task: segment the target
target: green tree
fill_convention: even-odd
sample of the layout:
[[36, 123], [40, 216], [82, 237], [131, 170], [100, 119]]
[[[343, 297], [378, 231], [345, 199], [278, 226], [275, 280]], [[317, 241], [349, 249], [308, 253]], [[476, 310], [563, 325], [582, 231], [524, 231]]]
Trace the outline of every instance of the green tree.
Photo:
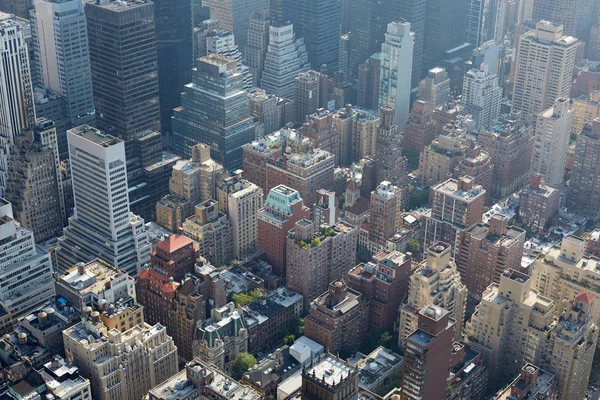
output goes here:
[[304, 318], [297, 316], [295, 316], [292, 320], [290, 324], [290, 328], [292, 333], [297, 337], [300, 337], [304, 335], [304, 329], [305, 323]]
[[289, 346], [293, 344], [295, 340], [295, 338], [294, 334], [290, 334], [286, 336], [283, 339], [284, 344]]
[[388, 348], [390, 344], [392, 340], [392, 336], [389, 332], [385, 331], [380, 336], [378, 341], [378, 345], [381, 346]]
[[243, 352], [238, 355], [232, 363], [231, 374], [233, 379], [238, 380], [250, 369], [255, 366], [257, 362], [254, 356], [249, 353]]
[[408, 251], [414, 254], [418, 254], [420, 250], [420, 244], [418, 240], [416, 239], [412, 239], [408, 242], [407, 247], [407, 251]]

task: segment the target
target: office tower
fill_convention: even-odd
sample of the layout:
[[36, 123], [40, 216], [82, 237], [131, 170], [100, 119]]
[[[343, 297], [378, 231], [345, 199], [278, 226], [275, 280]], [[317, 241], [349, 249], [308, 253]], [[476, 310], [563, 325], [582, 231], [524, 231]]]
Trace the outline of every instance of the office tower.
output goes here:
[[68, 148], [66, 136], [66, 132], [70, 127], [70, 120], [67, 111], [67, 106], [65, 98], [55, 94], [44, 88], [38, 88], [40, 87], [34, 89], [34, 101], [36, 114], [37, 118], [43, 118], [47, 120], [53, 121], [57, 132], [58, 147], [59, 155], [59, 162], [68, 159]]
[[209, 0], [208, 5], [210, 9], [210, 18], [218, 20], [223, 28], [235, 34], [236, 43], [243, 52], [248, 41], [249, 20], [253, 14], [269, 9], [269, 0]]
[[208, 50], [208, 46], [207, 39], [211, 36], [215, 36], [220, 29], [221, 29], [221, 25], [219, 21], [214, 19], [208, 19], [202, 21], [199, 25], [194, 27], [192, 31], [192, 38], [193, 58], [194, 66], [197, 59], [203, 57], [209, 54]]
[[32, 231], [38, 243], [44, 242], [61, 236], [63, 227], [66, 220], [62, 187], [56, 132], [52, 121], [40, 119], [36, 124], [34, 132], [30, 131], [24, 136], [16, 137], [9, 158], [9, 167], [6, 194], [6, 199], [12, 203], [14, 216], [19, 222]]
[[382, 107], [380, 111], [381, 117], [381, 124], [377, 127], [376, 138], [375, 165], [378, 182], [387, 181], [396, 186], [403, 187], [406, 181], [407, 161], [406, 157], [402, 157], [401, 138], [398, 130], [398, 126], [393, 123], [394, 115], [394, 108]]
[[490, 40], [493, 40], [498, 43], [503, 41], [506, 30], [507, 13], [509, 13], [507, 0], [493, 0], [489, 1], [477, 0], [469, 0], [466, 33], [466, 41], [475, 47], [479, 47], [483, 43]]
[[270, 20], [269, 15], [269, 10], [263, 10], [252, 14], [248, 23], [248, 34], [247, 43], [245, 49], [245, 63], [248, 66], [253, 77], [253, 86], [258, 87], [261, 81], [264, 67], [265, 59], [269, 43]]
[[28, 14], [28, 10], [32, 5], [32, 0], [0, 0], [0, 12], [11, 14], [24, 19], [28, 19], [29, 15]]
[[32, 129], [35, 122], [35, 116], [30, 68], [28, 56], [28, 49], [21, 24], [13, 20], [7, 20], [2, 23], [3, 34], [0, 40], [0, 50], [3, 54], [2, 63], [2, 72], [0, 72], [0, 89], [3, 94], [0, 106], [0, 117], [2, 122], [0, 129], [0, 195], [4, 196], [7, 185], [8, 173], [8, 160], [10, 152], [10, 146], [17, 136], [23, 135], [26, 130]]
[[[152, 326], [147, 324], [137, 325], [123, 332], [114, 329], [110, 329], [101, 322], [97, 311], [78, 324], [63, 332], [66, 359], [78, 367], [82, 375], [89, 378], [93, 397], [104, 399], [115, 398], [132, 400], [142, 397], [153, 387], [164, 381], [177, 372], [178, 368], [177, 350], [171, 337], [167, 335], [165, 327], [159, 324]], [[103, 363], [98, 363], [98, 354], [102, 354]]]
[[520, 195], [520, 199], [519, 216], [523, 225], [530, 229], [533, 233], [546, 232], [551, 225], [552, 221], [559, 211], [560, 199], [560, 193], [559, 189], [546, 185], [542, 176], [538, 174], [533, 174], [530, 178], [529, 185], [523, 188]]
[[367, 157], [372, 157], [375, 155], [377, 142], [377, 130], [380, 124], [380, 119], [375, 112], [359, 110], [352, 119], [352, 161], [357, 162]]
[[565, 35], [569, 36], [576, 37], [585, 42], [589, 39], [589, 35], [591, 27], [595, 22], [594, 5], [594, 0], [569, 0], [565, 1], [539, 0], [533, 0], [532, 18], [536, 21], [544, 20], [549, 21], [558, 25], [563, 25]]
[[569, 104], [569, 100], [564, 98], [559, 98], [554, 102], [554, 106], [549, 108], [538, 115], [535, 130], [534, 148], [531, 167], [533, 172], [541, 174], [549, 185], [554, 186], [560, 186], [564, 179], [567, 154], [573, 120], [573, 112]]
[[195, 211], [194, 215], [188, 218], [183, 222], [182, 233], [197, 242], [200, 253], [206, 259], [213, 265], [218, 266], [227, 265], [232, 259], [232, 236], [231, 225], [227, 215], [219, 211], [218, 203], [214, 200], [210, 199], [203, 202], [195, 206]]
[[585, 398], [588, 381], [592, 367], [598, 334], [598, 329], [592, 320], [597, 300], [594, 296], [582, 291], [579, 295], [569, 301], [557, 323], [550, 333], [549, 338], [545, 368], [557, 377], [561, 400]]
[[568, 209], [591, 219], [598, 220], [600, 217], [600, 204], [597, 200], [600, 195], [600, 186], [598, 178], [600, 175], [600, 119], [597, 117], [591, 125], [586, 125], [581, 133], [577, 136], [574, 156], [568, 195]]
[[[317, 398], [324, 400], [334, 400], [340, 398], [351, 400], [356, 400], [359, 395], [359, 384], [358, 384], [360, 369], [354, 365], [328, 352], [310, 362], [302, 371], [301, 392], [302, 400]], [[329, 371], [326, 375], [322, 371]]]
[[257, 218], [258, 244], [257, 249], [265, 253], [265, 259], [273, 268], [273, 272], [280, 276], [286, 276], [286, 243], [289, 230], [293, 228], [296, 222], [301, 219], [308, 219], [310, 216], [310, 211], [304, 204], [298, 191], [283, 185], [279, 185], [269, 191], [264, 205], [258, 212]]
[[129, 146], [132, 140], [151, 131], [158, 130], [160, 117], [159, 102], [159, 90], [157, 72], [156, 43], [153, 3], [142, 3], [130, 1], [104, 1], [95, 3], [88, 3], [85, 10], [87, 19], [90, 60], [97, 124], [99, 129], [110, 132], [114, 136], [121, 138]]
[[430, 400], [446, 398], [447, 392], [447, 376], [449, 376], [453, 341], [456, 325], [461, 323], [452, 319], [448, 310], [435, 305], [428, 305], [419, 310], [418, 319], [418, 327], [406, 340], [404, 347], [405, 359], [403, 363], [403, 376], [401, 390], [401, 398], [410, 399], [417, 398], [425, 400]]
[[460, 46], [464, 45], [466, 37], [466, 22], [467, 20], [469, 0], [461, 0], [453, 2], [449, 2], [444, 0], [429, 0], [426, 5], [424, 34], [423, 57], [423, 74], [430, 69], [440, 64], [440, 62], [446, 58], [446, 52], [454, 49]]
[[468, 291], [466, 287], [461, 281], [461, 276], [451, 256], [451, 246], [442, 242], [437, 242], [427, 250], [427, 259], [416, 266], [409, 278], [407, 303], [401, 306], [399, 312], [399, 346], [403, 346], [410, 334], [418, 328], [418, 316], [419, 310], [428, 305], [433, 305], [444, 308], [448, 311], [456, 322], [454, 337], [458, 341], [461, 337]]
[[172, 148], [174, 152], [188, 158], [191, 154], [191, 147], [196, 144], [201, 143], [211, 146], [211, 157], [230, 171], [234, 171], [242, 166], [242, 152], [241, 147], [254, 139], [254, 124], [250, 115], [249, 105], [247, 94], [243, 89], [243, 75], [237, 70], [237, 61], [218, 55], [211, 54], [200, 59], [197, 64], [192, 83], [186, 86], [182, 99], [182, 106], [176, 109], [173, 117]]
[[556, 377], [552, 374], [530, 363], [526, 363], [523, 367], [514, 380], [504, 389], [500, 390], [494, 395], [493, 400], [499, 400], [508, 399], [515, 396], [519, 398], [545, 399], [550, 400], [558, 399], [559, 393], [558, 385]]
[[411, 153], [413, 161], [419, 154], [436, 138], [435, 125], [433, 119], [433, 103], [422, 100], [418, 100], [413, 103], [411, 112], [407, 123], [404, 128], [404, 136], [402, 145], [404, 153]]
[[53, 0], [34, 0], [34, 7], [31, 11], [31, 26], [35, 57], [42, 86], [59, 95], [65, 99], [67, 112], [71, 127], [87, 124], [93, 124], [95, 119], [88, 39], [87, 25], [84, 10], [84, 3], [78, 0], [59, 1]]
[[1, 242], [0, 249], [2, 255], [0, 262], [5, 265], [0, 276], [0, 284], [4, 288], [0, 295], [0, 306], [5, 313], [9, 314], [11, 319], [15, 321], [20, 317], [28, 314], [54, 297], [54, 285], [52, 279], [52, 263], [50, 254], [42, 250], [35, 245], [33, 232], [14, 220], [11, 204], [5, 200], [0, 199], [1, 233], [0, 238]]
[[257, 246], [257, 216], [258, 210], [262, 207], [264, 194], [262, 190], [256, 185], [241, 177], [242, 170], [238, 170], [236, 175], [226, 179], [217, 186], [217, 197], [220, 211], [226, 213], [230, 221], [232, 233], [233, 257], [238, 260], [242, 260], [254, 254]]
[[427, 249], [437, 241], [453, 244], [454, 252], [458, 251], [456, 244], [461, 232], [481, 221], [485, 199], [485, 190], [480, 186], [474, 184], [474, 177], [464, 176], [457, 179], [450, 179], [432, 187], [430, 192], [431, 212], [425, 216], [422, 229], [423, 239], [423, 247]]
[[331, 83], [328, 76], [310, 69], [309, 71], [301, 73], [295, 78], [296, 94], [296, 103], [297, 121], [304, 122], [307, 116], [314, 113], [319, 109], [329, 109], [329, 104], [331, 92]]
[[436, 108], [445, 104], [450, 100], [450, 80], [445, 69], [440, 67], [436, 67], [429, 70], [426, 77], [420, 81], [418, 88], [418, 97], [429, 102]]
[[408, 118], [410, 106], [410, 102], [412, 70], [412, 61], [414, 41], [414, 33], [410, 31], [410, 23], [402, 22], [393, 22], [388, 25], [385, 40], [381, 47], [381, 61], [379, 106], [387, 106], [395, 109], [394, 123], [402, 130]]
[[400, 220], [402, 197], [402, 193], [400, 189], [387, 181], [382, 181], [371, 194], [370, 199], [369, 238], [373, 245], [381, 249], [385, 248], [388, 239], [395, 234], [400, 225]]
[[329, 283], [344, 278], [347, 272], [355, 266], [358, 232], [357, 228], [341, 221], [332, 226], [316, 227], [312, 221], [305, 219], [300, 219], [289, 233], [287, 240], [287, 257], [286, 286], [304, 295], [304, 309], [308, 310], [310, 302], [326, 291]]
[[188, 160], [178, 160], [173, 167], [169, 184], [169, 194], [161, 198], [156, 205], [156, 220], [158, 224], [172, 232], [177, 232], [181, 227], [185, 219], [193, 215], [195, 205], [207, 200], [216, 198], [216, 185], [228, 175], [222, 166], [210, 158], [210, 148], [203, 144], [198, 144], [192, 147], [192, 158]]
[[531, 156], [534, 144], [534, 129], [523, 121], [513, 121], [507, 120], [480, 132], [478, 140], [482, 147], [491, 155], [494, 166], [494, 175], [492, 189], [492, 197], [503, 198], [518, 190], [526, 184], [530, 174]]
[[479, 69], [472, 69], [466, 73], [463, 80], [462, 97], [467, 113], [471, 114], [475, 122], [474, 130], [486, 129], [490, 128], [494, 122], [500, 117], [500, 111], [502, 99], [502, 89], [498, 84], [498, 78], [495, 74], [488, 72], [488, 66], [483, 63]]
[[154, 4], [159, 88], [160, 114], [160, 124], [164, 142], [168, 142], [167, 140], [172, 131], [171, 121], [175, 109], [181, 105], [181, 93], [192, 78], [192, 68], [195, 64], [195, 60], [192, 60], [192, 25], [191, 0], [181, 0], [174, 2], [170, 0], [154, 0]]
[[508, 379], [518, 373], [520, 366], [527, 362], [540, 364], [545, 350], [546, 338], [554, 322], [553, 316], [555, 309], [554, 301], [540, 294], [533, 286], [534, 279], [523, 273], [509, 269], [501, 275], [499, 283], [492, 283], [483, 294], [481, 302], [477, 305], [475, 312], [466, 324], [465, 333], [469, 345], [486, 356], [489, 378], [490, 390], [497, 390], [498, 383]]
[[[270, 134], [283, 127], [280, 123], [281, 119], [280, 110], [278, 103], [280, 100], [276, 95], [268, 94], [263, 90], [257, 89], [253, 92], [248, 94], [248, 97], [250, 105], [250, 115], [261, 124], [256, 127], [256, 136], [259, 137]], [[262, 133], [258, 134], [261, 129]]]
[[334, 124], [339, 136], [340, 146], [340, 157], [337, 164], [344, 166], [349, 166], [353, 161], [352, 144], [353, 146], [353, 122], [354, 116], [359, 112], [349, 104], [333, 113], [332, 122]]
[[69, 226], [65, 228], [63, 237], [59, 239], [60, 248], [57, 255], [59, 268], [65, 270], [76, 263], [90, 261], [98, 257], [119, 269], [123, 269], [132, 276], [136, 275], [141, 266], [149, 261], [151, 249], [143, 219], [130, 212], [124, 142], [87, 125], [83, 125], [68, 131], [69, 152], [75, 202], [75, 215], [69, 219]]
[[419, 158], [419, 179], [421, 183], [427, 186], [431, 186], [443, 182], [454, 174], [454, 170], [464, 158], [466, 153], [466, 142], [459, 137], [453, 136], [440, 135], [438, 138], [433, 140], [430, 145], [425, 147]]
[[277, 26], [270, 26], [269, 31], [269, 43], [264, 63], [264, 68], [259, 86], [267, 92], [286, 99], [295, 100], [295, 78], [302, 72], [306, 72], [311, 68], [308, 59], [307, 49], [303, 37], [294, 33], [294, 25], [290, 24]]
[[600, 22], [591, 28], [589, 41], [588, 42], [586, 55], [588, 59], [595, 61], [600, 61]]
[[381, 60], [380, 53], [378, 52], [372, 55], [359, 65], [358, 70], [357, 106], [369, 110], [376, 110], [379, 106], [380, 75], [381, 73]]
[[552, 106], [555, 100], [561, 97], [568, 98], [570, 94], [572, 75], [575, 64], [575, 55], [578, 42], [576, 38], [564, 35], [563, 26], [545, 21], [537, 22], [535, 32], [529, 32], [520, 37], [516, 54], [515, 78], [512, 105], [512, 111], [520, 111], [523, 117], [532, 120], [541, 112]]
[[308, 55], [308, 60], [312, 68], [318, 70], [323, 70], [329, 73], [337, 71], [338, 67], [339, 44], [341, 15], [340, 5], [338, 1], [334, 0], [283, 0], [283, 8], [284, 18], [293, 24], [298, 37], [304, 38]]
[[494, 167], [492, 159], [489, 153], [483, 150], [480, 145], [475, 142], [468, 142], [464, 159], [459, 162], [454, 171], [454, 177], [467, 176], [475, 177], [475, 184], [480, 185], [486, 192], [486, 204], [490, 204], [492, 191]]
[[340, 151], [340, 138], [337, 130], [337, 126], [333, 122], [333, 112], [321, 108], [305, 117], [305, 121], [299, 132], [306, 137], [311, 139], [314, 147], [324, 150], [334, 155], [336, 160], [336, 166], [341, 156]]
[[398, 315], [398, 308], [408, 292], [410, 275], [414, 272], [411, 256], [397, 251], [385, 251], [375, 254], [372, 262], [362, 263], [349, 271], [345, 278], [349, 287], [361, 293], [369, 302], [369, 311], [368, 316], [369, 324], [368, 328], [377, 331], [381, 330], [392, 331]]
[[269, 190], [281, 184], [298, 190], [305, 204], [315, 204], [317, 200], [316, 191], [319, 189], [334, 190], [334, 178], [335, 156], [329, 152], [319, 149], [297, 152], [284, 155], [281, 159], [273, 159], [268, 161], [266, 168], [266, 189]]
[[508, 217], [497, 214], [490, 218], [488, 223], [479, 223], [467, 229], [462, 234], [459, 240], [459, 250], [456, 260], [459, 271], [467, 287], [470, 298], [480, 302], [482, 294], [491, 283], [498, 283], [501, 275], [508, 269], [520, 270], [521, 264], [521, 259], [523, 255], [526, 232], [518, 227], [508, 226]]
[[343, 350], [359, 348], [364, 338], [364, 332], [368, 330], [369, 310], [369, 302], [360, 292], [352, 289], [343, 281], [339, 280], [330, 283], [327, 291], [312, 301], [310, 311], [305, 320], [305, 337], [315, 341], [331, 351], [336, 352]]

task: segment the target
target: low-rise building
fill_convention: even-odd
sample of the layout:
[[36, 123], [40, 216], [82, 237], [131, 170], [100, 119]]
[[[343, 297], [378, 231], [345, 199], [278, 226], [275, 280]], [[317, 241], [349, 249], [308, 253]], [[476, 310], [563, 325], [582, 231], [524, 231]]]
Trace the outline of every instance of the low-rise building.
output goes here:
[[485, 363], [481, 354], [466, 344], [461, 342], [453, 342], [452, 351], [450, 373], [448, 380], [447, 400], [484, 400], [486, 397], [488, 383], [487, 370]]
[[277, 395], [277, 388], [278, 384], [289, 378], [301, 369], [302, 365], [298, 361], [293, 355], [288, 346], [284, 346], [276, 350], [245, 373], [240, 382], [246, 384], [252, 387], [264, 397], [273, 396]]
[[492, 400], [532, 399], [549, 400], [557, 400], [559, 395], [558, 390], [558, 384], [555, 376], [548, 372], [539, 368], [531, 363], [527, 363], [522, 369], [520, 373], [509, 385], [494, 396]]
[[364, 389], [374, 393], [387, 393], [394, 388], [394, 378], [400, 371], [402, 367], [403, 357], [390, 350], [380, 346], [367, 355], [357, 352], [348, 362], [354, 364], [360, 369], [359, 380], [359, 386]]

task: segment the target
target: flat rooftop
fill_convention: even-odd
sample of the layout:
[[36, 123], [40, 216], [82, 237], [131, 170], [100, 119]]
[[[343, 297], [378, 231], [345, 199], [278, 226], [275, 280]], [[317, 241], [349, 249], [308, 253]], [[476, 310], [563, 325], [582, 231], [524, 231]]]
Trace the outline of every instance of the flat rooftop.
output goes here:
[[99, 130], [88, 125], [81, 125], [81, 126], [71, 129], [68, 132], [74, 135], [79, 136], [89, 141], [106, 148], [110, 147], [119, 143], [121, 143], [121, 140], [111, 135], [103, 133]]
[[344, 361], [331, 355], [327, 355], [322, 358], [309, 367], [306, 372], [307, 375], [314, 375], [319, 379], [323, 380], [328, 384], [334, 387], [339, 384], [342, 379], [348, 378], [353, 370], [353, 367]]

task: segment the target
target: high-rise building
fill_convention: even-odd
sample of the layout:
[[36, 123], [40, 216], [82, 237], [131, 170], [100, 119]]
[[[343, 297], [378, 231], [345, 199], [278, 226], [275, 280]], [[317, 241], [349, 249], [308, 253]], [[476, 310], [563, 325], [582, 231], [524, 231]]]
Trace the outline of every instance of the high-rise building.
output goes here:
[[568, 208], [574, 212], [578, 213], [592, 219], [596, 220], [600, 219], [600, 204], [597, 200], [600, 195], [600, 186], [599, 182], [600, 170], [600, 119], [597, 117], [591, 125], [586, 125], [581, 133], [577, 136], [574, 156], [568, 195]]
[[494, 175], [492, 189], [492, 197], [503, 198], [518, 190], [526, 184], [530, 174], [531, 156], [534, 144], [534, 128], [522, 121], [513, 121], [507, 120], [480, 132], [478, 137], [478, 141], [484, 149], [491, 155], [494, 166]]
[[249, 102], [246, 93], [243, 89], [243, 76], [238, 70], [236, 61], [223, 56], [212, 54], [199, 60], [191, 83], [186, 86], [182, 99], [182, 106], [176, 109], [173, 117], [171, 142], [173, 151], [182, 156], [187, 157], [191, 156], [191, 148], [196, 144], [201, 143], [211, 146], [211, 157], [230, 171], [234, 171], [242, 166], [242, 152], [241, 147], [254, 139], [255, 126], [250, 115]]
[[401, 189], [387, 181], [382, 181], [371, 194], [370, 199], [369, 239], [374, 245], [383, 250], [387, 243], [387, 239], [393, 236], [401, 224], [400, 220], [401, 214], [402, 194]]
[[546, 185], [541, 175], [537, 174], [533, 174], [530, 178], [529, 185], [523, 188], [520, 194], [519, 216], [523, 225], [530, 229], [533, 233], [546, 232], [551, 225], [552, 221], [559, 211], [560, 201], [560, 193], [559, 189]]
[[479, 69], [472, 69], [466, 73], [463, 80], [462, 97], [467, 113], [471, 114], [475, 122], [474, 130], [487, 129], [500, 117], [500, 111], [502, 99], [502, 89], [498, 84], [498, 77], [494, 74], [488, 72], [488, 66], [483, 63]]
[[226, 179], [217, 186], [217, 197], [220, 211], [226, 213], [230, 221], [232, 233], [232, 249], [233, 257], [238, 260], [242, 260], [252, 255], [256, 251], [257, 245], [257, 217], [258, 211], [263, 205], [263, 191], [256, 185], [241, 177], [242, 170], [238, 170], [236, 175]]
[[0, 237], [1, 243], [0, 248], [1, 254], [0, 263], [5, 266], [0, 274], [0, 284], [4, 288], [0, 294], [0, 308], [15, 321], [20, 317], [30, 313], [54, 297], [54, 286], [52, 278], [52, 263], [50, 254], [42, 250], [35, 245], [33, 232], [14, 220], [11, 204], [4, 199], [0, 199], [1, 232]]
[[357, 228], [341, 221], [332, 226], [316, 227], [312, 221], [305, 219], [300, 219], [289, 233], [287, 240], [286, 286], [304, 295], [304, 309], [308, 310], [310, 302], [326, 291], [329, 283], [338, 280], [343, 279], [348, 271], [355, 266], [358, 232]]
[[94, 123], [95, 117], [92, 84], [90, 68], [90, 56], [86, 18], [84, 10], [84, 3], [78, 0], [59, 1], [55, 0], [34, 0], [34, 7], [31, 11], [31, 25], [35, 59], [42, 86], [63, 97], [66, 102], [66, 108], [71, 127]]
[[594, 5], [594, 1], [590, 0], [569, 0], [560, 2], [549, 0], [533, 0], [532, 18], [536, 21], [545, 20], [557, 24], [563, 25], [565, 35], [575, 37], [585, 42], [588, 40], [591, 27], [595, 22]]
[[[115, 398], [132, 400], [142, 397], [152, 388], [178, 372], [177, 350], [171, 337], [167, 335], [165, 327], [159, 324], [152, 326], [146, 324], [134, 326], [122, 332], [115, 329], [109, 329], [100, 319], [98, 311], [63, 333], [66, 359], [78, 367], [82, 375], [89, 378], [93, 397], [101, 399], [110, 399]], [[102, 354], [103, 363], [98, 363], [98, 354]]]
[[252, 14], [249, 20], [248, 25], [247, 43], [245, 49], [245, 63], [248, 66], [253, 77], [253, 86], [258, 87], [260, 84], [264, 67], [265, 59], [269, 43], [270, 20], [269, 15], [269, 10], [267, 9]]
[[64, 270], [77, 263], [91, 261], [98, 256], [117, 268], [123, 269], [134, 277], [142, 265], [148, 262], [151, 249], [143, 219], [130, 212], [129, 206], [127, 174], [124, 142], [87, 125], [83, 125], [68, 131], [69, 151], [75, 201], [75, 215], [69, 219], [69, 225], [64, 231], [64, 236], [59, 239], [58, 263], [60, 268]]
[[464, 159], [459, 162], [454, 171], [454, 176], [457, 178], [463, 176], [471, 176], [475, 178], [475, 184], [480, 185], [486, 192], [486, 202], [487, 204], [491, 203], [491, 199], [493, 180], [494, 167], [492, 159], [488, 152], [482, 149], [480, 145], [475, 142], [468, 142]]
[[171, 123], [174, 109], [181, 105], [181, 93], [192, 78], [192, 68], [195, 64], [195, 60], [192, 60], [192, 26], [191, 0], [181, 0], [174, 2], [170, 0], [154, 0], [154, 4], [159, 88], [159, 95], [161, 119], [161, 128], [165, 141], [172, 131]]
[[571, 36], [565, 36], [562, 25], [546, 21], [541, 21], [536, 24], [535, 31], [531, 31], [520, 37], [516, 54], [516, 69], [512, 103], [512, 110], [521, 112], [524, 118], [532, 120], [540, 113], [553, 105], [555, 100], [561, 97], [569, 98], [578, 40]]
[[357, 106], [369, 110], [376, 110], [379, 106], [380, 75], [381, 73], [381, 55], [379, 52], [382, 48], [379, 46], [376, 53], [373, 54], [358, 66]]
[[493, 40], [499, 43], [503, 41], [506, 30], [507, 13], [509, 12], [506, 0], [494, 0], [490, 1], [474, 0], [469, 0], [466, 33], [466, 41], [476, 47], [487, 41]]
[[491, 283], [498, 283], [502, 274], [507, 269], [520, 270], [525, 240], [525, 230], [512, 226], [508, 226], [508, 217], [497, 214], [492, 216], [487, 224], [479, 223], [469, 228], [461, 234], [459, 251], [456, 258], [458, 269], [466, 285], [471, 299], [479, 302], [482, 294]]
[[360, 369], [354, 365], [328, 352], [311, 361], [309, 365], [302, 370], [301, 393], [301, 400], [319, 399], [322, 400], [334, 400], [342, 398], [349, 400], [357, 400], [359, 395], [359, 382]]
[[403, 129], [408, 117], [410, 105], [412, 70], [412, 63], [414, 40], [414, 33], [411, 32], [410, 23], [404, 22], [393, 22], [388, 25], [385, 40], [382, 44], [381, 49], [381, 64], [380, 81], [379, 106], [387, 106], [395, 109], [394, 122], [400, 129]]
[[480, 186], [474, 184], [474, 177], [464, 176], [457, 179], [450, 179], [432, 187], [430, 192], [431, 212], [424, 217], [422, 232], [424, 249], [428, 248], [438, 241], [442, 241], [451, 245], [456, 253], [458, 249], [458, 243], [459, 233], [481, 221], [485, 199], [485, 190]]
[[560, 394], [559, 399], [563, 400], [585, 398], [589, 378], [592, 367], [598, 334], [598, 328], [593, 321], [597, 301], [595, 297], [586, 292], [582, 292], [570, 300], [557, 323], [551, 331], [549, 336], [545, 368], [556, 376]]
[[451, 318], [449, 311], [435, 305], [427, 305], [418, 311], [418, 328], [406, 338], [404, 349], [403, 375], [400, 399], [416, 399], [431, 400], [447, 398], [447, 382], [450, 372], [451, 356], [456, 325], [461, 323]]
[[537, 121], [535, 127], [534, 149], [532, 159], [532, 171], [542, 175], [547, 183], [552, 186], [560, 186], [564, 179], [567, 155], [573, 119], [573, 112], [569, 104], [569, 100], [564, 98], [557, 98], [553, 106], [542, 112], [537, 117]]
[[436, 67], [429, 70], [426, 77], [422, 80], [420, 82], [418, 89], [418, 97], [429, 102], [436, 108], [445, 104], [450, 100], [450, 80], [445, 69], [440, 67]]
[[596, 117], [600, 116], [600, 91], [595, 90], [590, 93], [571, 99], [571, 105], [573, 112], [573, 123], [571, 129], [571, 134], [579, 134], [583, 129], [586, 124], [591, 124]]
[[216, 186], [227, 174], [222, 165], [216, 162], [210, 158], [210, 148], [203, 144], [198, 144], [192, 147], [192, 159], [177, 161], [173, 167], [169, 184], [169, 194], [163, 197], [156, 205], [156, 220], [158, 224], [172, 232], [177, 232], [182, 226], [185, 219], [193, 215], [195, 204], [216, 198]]
[[464, 140], [459, 137], [446, 135], [440, 135], [438, 138], [433, 140], [430, 145], [425, 147], [419, 158], [419, 179], [421, 183], [427, 186], [432, 186], [442, 182], [453, 176], [455, 168], [464, 160], [466, 153], [466, 144]]
[[337, 71], [339, 54], [338, 50], [340, 33], [341, 11], [339, 2], [335, 0], [283, 0], [283, 13], [286, 20], [291, 22], [294, 26], [298, 36], [304, 38], [308, 54], [308, 60], [313, 69], [326, 71], [331, 73]]
[[270, 26], [269, 31], [269, 43], [264, 63], [264, 68], [259, 86], [267, 92], [286, 99], [295, 100], [295, 78], [302, 72], [307, 72], [310, 68], [306, 47], [303, 37], [299, 36], [297, 37], [292, 24], [288, 24], [277, 26]]
[[245, 178], [262, 188], [265, 195], [269, 194], [266, 186], [267, 162], [272, 159], [281, 157], [287, 145], [287, 137], [293, 130], [282, 129], [254, 141], [243, 146], [243, 169]]
[[321, 109], [328, 109], [328, 105], [330, 98], [330, 81], [328, 76], [313, 70], [301, 73], [295, 78], [296, 96], [295, 98], [296, 104], [297, 121], [304, 122], [307, 116], [312, 114]]
[[368, 330], [369, 310], [369, 303], [363, 294], [350, 288], [344, 281], [337, 280], [328, 284], [328, 290], [312, 301], [309, 314], [305, 319], [305, 336], [310, 339], [322, 345], [331, 351], [338, 352], [342, 350], [359, 348], [364, 338], [364, 332]]
[[310, 215], [309, 209], [304, 204], [298, 191], [283, 185], [279, 185], [270, 190], [267, 197], [264, 205], [258, 212], [257, 218], [258, 220], [258, 250], [265, 252], [265, 260], [272, 265], [274, 271], [277, 275], [286, 276], [286, 246], [288, 231], [294, 227], [296, 222], [301, 219], [308, 219]]
[[336, 165], [338, 165], [341, 156], [340, 151], [340, 138], [337, 129], [337, 125], [333, 123], [333, 112], [320, 108], [315, 112], [305, 117], [305, 122], [300, 130], [301, 134], [311, 139], [314, 147], [324, 150], [334, 155], [336, 160]]
[[383, 251], [375, 255], [372, 262], [362, 263], [349, 271], [345, 278], [349, 287], [361, 293], [369, 302], [369, 329], [377, 331], [381, 330], [392, 331], [398, 315], [398, 309], [404, 299], [408, 294], [410, 276], [414, 271], [411, 256], [397, 251]]
[[407, 161], [406, 157], [401, 156], [402, 150], [401, 146], [402, 140], [399, 133], [398, 126], [394, 124], [394, 109], [389, 107], [382, 107], [380, 111], [381, 118], [381, 122], [376, 131], [376, 140], [375, 163], [377, 179], [378, 182], [388, 181], [393, 185], [400, 187], [405, 185], [407, 177]]
[[486, 357], [489, 376], [489, 390], [497, 390], [497, 385], [518, 373], [522, 364], [531, 363], [541, 364], [545, 351], [546, 339], [554, 323], [555, 304], [552, 300], [540, 294], [533, 286], [534, 279], [525, 274], [508, 268], [501, 276], [499, 283], [492, 283], [485, 291], [471, 318], [466, 324], [465, 333], [468, 342], [476, 351], [480, 351]]
[[0, 196], [4, 196], [7, 185], [8, 175], [8, 162], [10, 151], [10, 146], [14, 143], [15, 137], [23, 135], [26, 130], [32, 129], [35, 122], [35, 116], [28, 50], [22, 24], [12, 20], [4, 20], [1, 25], [4, 33], [0, 39], [0, 51], [4, 54], [1, 62], [2, 70], [0, 74], [0, 89], [3, 94], [0, 104], [0, 118], [3, 122], [0, 127]]
[[376, 152], [377, 138], [377, 131], [380, 124], [380, 117], [373, 111], [358, 110], [358, 112], [352, 117], [352, 161], [357, 162], [365, 158], [374, 156]]
[[36, 124], [34, 132], [30, 131], [27, 135], [15, 138], [9, 159], [9, 166], [6, 193], [6, 199], [12, 203], [14, 216], [22, 224], [32, 230], [37, 242], [41, 243], [61, 236], [63, 227], [66, 220], [60, 168], [56, 130], [52, 121], [40, 119]]
[[210, 9], [210, 15], [211, 19], [218, 20], [223, 28], [231, 32], [235, 35], [237, 45], [244, 51], [248, 41], [249, 20], [253, 14], [269, 9], [269, 0], [210, 0], [207, 2]]
[[412, 109], [407, 123], [404, 128], [404, 135], [402, 146], [405, 153], [412, 153], [413, 159], [417, 156], [436, 138], [435, 125], [433, 119], [433, 113], [434, 107], [430, 102], [419, 99], [413, 103]]
[[32, 0], [0, 0], [0, 12], [9, 13], [24, 19], [26, 19], [29, 17], [28, 12], [29, 9], [32, 5]]
[[[277, 105], [280, 99], [276, 96], [271, 94], [267, 94], [264, 90], [258, 89], [248, 95], [250, 106], [250, 114], [256, 121], [260, 122], [260, 126], [257, 126], [256, 131], [256, 136], [260, 137], [271, 134], [278, 129], [283, 127], [280, 123], [281, 117], [279, 108]], [[259, 133], [260, 129], [263, 131]]]
[[416, 266], [410, 278], [408, 292], [407, 303], [401, 306], [399, 310], [399, 324], [398, 328], [399, 334], [398, 342], [400, 347], [404, 346], [406, 340], [418, 327], [418, 318], [419, 310], [429, 305], [441, 307], [448, 311], [456, 323], [454, 335], [455, 340], [461, 338], [468, 292], [467, 288], [461, 281], [461, 276], [451, 256], [451, 246], [439, 241], [427, 250], [427, 259]]

